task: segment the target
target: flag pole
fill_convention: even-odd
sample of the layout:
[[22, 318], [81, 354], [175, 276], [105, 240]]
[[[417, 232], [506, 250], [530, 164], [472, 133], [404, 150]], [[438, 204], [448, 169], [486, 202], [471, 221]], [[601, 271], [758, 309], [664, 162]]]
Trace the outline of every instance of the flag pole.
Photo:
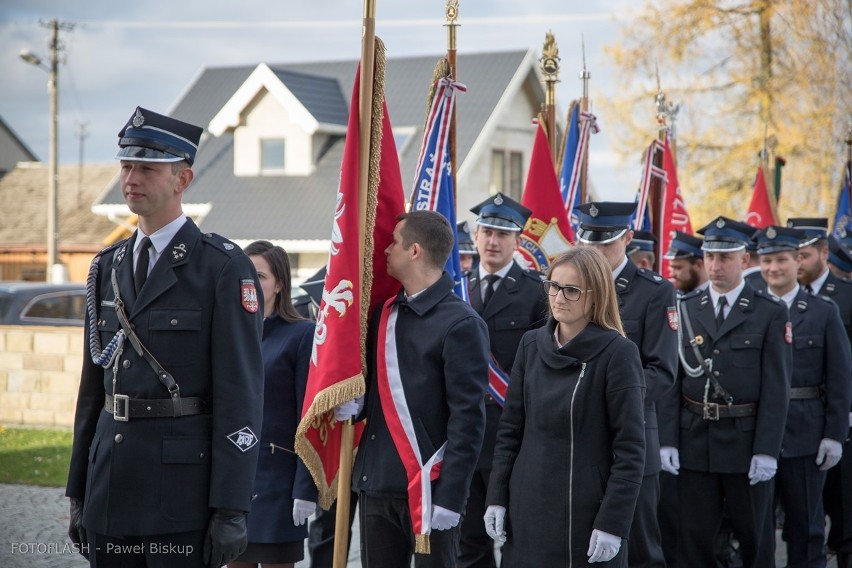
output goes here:
[[[658, 138], [664, 145], [668, 139], [673, 161], [676, 168], [675, 118], [680, 106], [667, 101], [665, 93], [661, 86], [658, 67], [655, 60], [655, 70], [657, 85], [657, 93], [655, 97], [656, 117], [658, 132]], [[649, 196], [650, 204], [652, 232], [661, 243], [663, 239], [663, 180], [655, 177], [651, 181]], [[650, 151], [655, 152], [651, 158], [654, 166], [664, 168], [664, 152], [656, 150], [656, 146], [652, 146]], [[662, 254], [656, 255], [654, 270], [660, 272], [663, 260]]]
[[[359, 195], [358, 203], [359, 245], [359, 290], [363, 290], [366, 222], [370, 159], [373, 86], [375, 55], [375, 0], [364, 0], [359, 93]], [[353, 461], [354, 426], [351, 419], [341, 424], [341, 442], [337, 489], [337, 498], [333, 568], [346, 568], [348, 554], [349, 515], [351, 504], [351, 476]], [[365, 301], [369, 304], [369, 300], [362, 298], [362, 309]]]
[[[459, 7], [459, 0], [446, 0], [446, 9], [445, 13], [446, 21], [444, 25], [447, 29], [447, 55], [448, 77], [452, 80], [458, 80], [457, 67], [457, 28], [461, 25], [457, 23]], [[449, 138], [449, 145], [454, 195], [454, 202], [457, 203], [458, 199], [458, 190], [456, 182], [456, 172], [457, 168], [456, 155], [456, 108], [454, 105], [450, 119]]]
[[545, 84], [545, 102], [541, 113], [543, 117], [548, 141], [548, 148], [554, 165], [559, 162], [556, 126], [555, 89], [558, 82], [559, 66], [560, 59], [553, 31], [547, 31], [542, 50], [542, 55], [539, 61]]
[[[589, 81], [591, 78], [591, 74], [587, 69], [586, 64], [584, 40], [583, 34], [581, 34], [581, 44], [583, 67], [579, 77], [582, 81], [583, 89], [583, 95], [580, 101], [580, 112], [590, 112], [589, 85]], [[587, 150], [582, 160], [580, 184], [581, 199], [581, 203], [585, 203], [589, 201], [588, 190], [588, 157], [589, 153]]]

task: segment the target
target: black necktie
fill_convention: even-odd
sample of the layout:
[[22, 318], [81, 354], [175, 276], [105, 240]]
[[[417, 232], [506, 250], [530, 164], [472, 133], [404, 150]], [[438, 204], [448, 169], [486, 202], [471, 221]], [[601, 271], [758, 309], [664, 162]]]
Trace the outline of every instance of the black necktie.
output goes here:
[[141, 242], [138, 253], [134, 275], [134, 281], [136, 294], [138, 296], [147, 279], [148, 274], [149, 254], [149, 247], [151, 246], [151, 242], [148, 237], [144, 237]]
[[814, 293], [814, 291], [811, 285], [812, 284], [809, 284], [805, 286], [805, 290], [808, 294], [813, 295]]
[[487, 306], [487, 305], [493, 296], [494, 292], [494, 285], [500, 278], [500, 276], [495, 274], [489, 274], [484, 277], [486, 281], [486, 286], [483, 299], [483, 307]]
[[716, 315], [716, 324], [717, 330], [721, 327], [725, 318], [724, 313], [724, 309], [727, 304], [726, 296], [720, 296], [717, 304], [718, 308], [718, 312]]

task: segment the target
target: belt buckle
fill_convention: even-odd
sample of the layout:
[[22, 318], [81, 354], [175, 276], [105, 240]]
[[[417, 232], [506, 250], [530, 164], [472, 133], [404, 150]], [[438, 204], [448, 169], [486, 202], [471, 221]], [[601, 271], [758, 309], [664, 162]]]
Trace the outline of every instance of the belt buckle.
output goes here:
[[[129, 418], [129, 395], [114, 394], [113, 397], [113, 414], [114, 420], [118, 421], [127, 422]], [[123, 413], [119, 411], [123, 406]], [[119, 404], [120, 400], [123, 404]]]
[[719, 414], [719, 409], [720, 405], [716, 403], [705, 402], [703, 408], [703, 419], [706, 420], [717, 421], [720, 419]]

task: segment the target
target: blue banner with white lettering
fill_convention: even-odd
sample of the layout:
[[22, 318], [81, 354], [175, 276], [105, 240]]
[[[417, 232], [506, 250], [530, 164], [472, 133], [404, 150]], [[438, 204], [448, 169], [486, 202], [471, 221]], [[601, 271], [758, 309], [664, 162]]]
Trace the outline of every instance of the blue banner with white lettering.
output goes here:
[[[411, 211], [430, 210], [439, 212], [448, 220], [455, 234], [456, 230], [456, 208], [452, 169], [452, 158], [450, 150], [450, 131], [456, 91], [465, 92], [467, 87], [448, 78], [441, 78], [436, 84], [434, 96], [424, 130], [424, 136], [419, 155], [411, 201]], [[467, 301], [467, 287], [463, 283], [459, 257], [458, 238], [456, 234], [455, 243], [445, 268], [455, 281], [455, 293]]]
[[847, 239], [852, 236], [852, 199], [850, 199], [850, 191], [852, 191], [852, 160], [845, 164], [844, 180], [839, 193], [836, 212], [832, 229], [833, 234], [839, 239]]

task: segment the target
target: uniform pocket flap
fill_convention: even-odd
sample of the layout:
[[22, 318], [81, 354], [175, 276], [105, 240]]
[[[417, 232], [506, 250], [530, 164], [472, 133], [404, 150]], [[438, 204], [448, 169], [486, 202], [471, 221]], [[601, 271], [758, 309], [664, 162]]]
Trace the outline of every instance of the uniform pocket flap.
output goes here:
[[195, 309], [175, 308], [167, 308], [165, 309], [152, 309], [149, 318], [149, 330], [171, 330], [175, 331], [192, 330], [200, 330], [202, 318], [202, 313], [200, 308]]
[[819, 335], [802, 335], [794, 334], [794, 345], [796, 349], [821, 348], [823, 347], [823, 336]]
[[179, 438], [165, 438], [162, 442], [162, 463], [189, 464], [205, 464], [210, 463], [211, 447], [211, 443], [209, 439], [186, 437]]
[[731, 336], [731, 345], [732, 349], [759, 349], [762, 345], [763, 336], [759, 334], [736, 334]]

